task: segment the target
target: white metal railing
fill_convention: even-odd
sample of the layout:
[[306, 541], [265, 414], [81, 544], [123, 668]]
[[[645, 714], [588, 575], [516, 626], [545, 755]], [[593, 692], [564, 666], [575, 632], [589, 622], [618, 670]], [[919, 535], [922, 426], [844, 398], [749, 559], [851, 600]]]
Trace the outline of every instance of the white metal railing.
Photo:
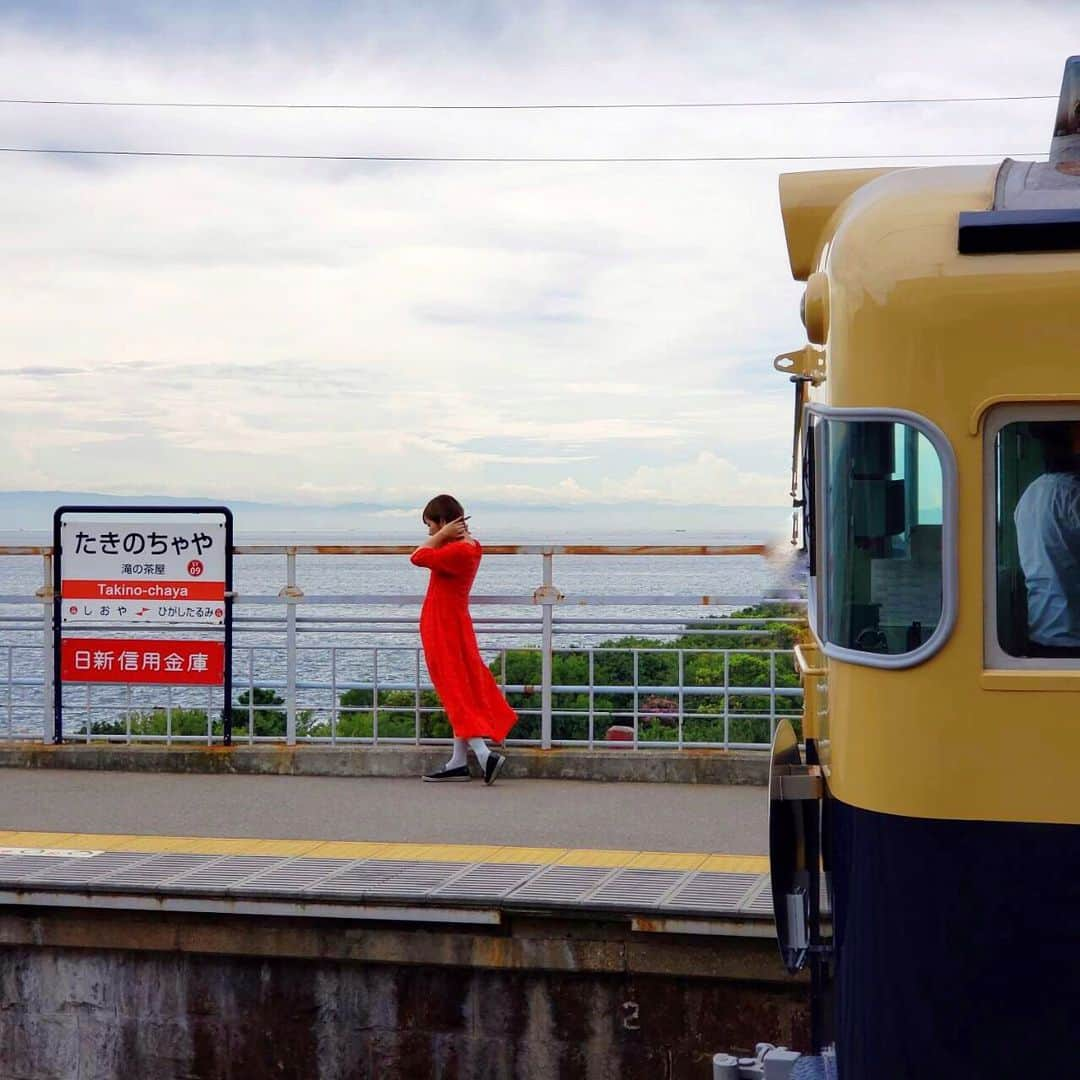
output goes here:
[[[474, 618], [481, 649], [521, 719], [508, 742], [545, 747], [610, 743], [616, 733], [632, 747], [766, 747], [779, 718], [801, 716], [801, 697], [790, 648], [776, 642], [777, 627], [802, 625], [802, 601], [790, 591], [784, 595], [564, 594], [555, 583], [556, 556], [602, 558], [759, 556], [764, 550], [757, 545], [695, 546], [506, 545], [485, 548], [485, 555], [540, 556], [540, 585], [532, 591], [473, 595]], [[417, 612], [423, 596], [401, 593], [304, 593], [298, 574], [298, 558], [310, 556], [406, 557], [413, 548], [396, 545], [300, 545], [237, 545], [236, 555], [284, 557], [284, 583], [277, 591], [237, 592], [233, 660], [233, 738], [236, 743], [419, 744], [445, 741], [450, 733], [427, 678], [417, 634]], [[220, 743], [222, 735], [220, 691], [85, 684], [64, 687], [65, 740]], [[38, 557], [42, 566], [42, 586], [34, 593], [0, 594], [0, 739], [52, 738], [52, 553], [48, 547], [0, 547], [0, 557]], [[732, 610], [763, 604], [791, 604], [772, 613], [735, 617]], [[635, 640], [621, 646], [607, 643], [632, 634]], [[509, 609], [513, 614], [488, 614], [488, 609]]]

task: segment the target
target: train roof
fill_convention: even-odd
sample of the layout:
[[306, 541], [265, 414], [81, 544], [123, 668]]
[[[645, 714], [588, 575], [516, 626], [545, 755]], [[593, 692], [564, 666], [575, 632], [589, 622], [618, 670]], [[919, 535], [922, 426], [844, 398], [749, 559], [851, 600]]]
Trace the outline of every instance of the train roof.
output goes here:
[[969, 253], [1080, 250], [1080, 55], [1067, 60], [1047, 162], [1004, 161], [995, 169], [990, 167], [991, 183], [989, 187], [987, 166], [952, 166], [910, 169], [888, 168], [837, 170], [785, 174], [780, 177], [780, 200], [791, 271], [796, 280], [805, 281], [818, 266], [823, 250], [838, 227], [846, 204], [862, 189], [900, 171], [909, 175], [879, 186], [905, 192], [908, 199], [935, 202], [944, 198], [952, 202], [964, 186], [957, 173], [968, 175], [971, 202], [960, 224], [960, 250]]

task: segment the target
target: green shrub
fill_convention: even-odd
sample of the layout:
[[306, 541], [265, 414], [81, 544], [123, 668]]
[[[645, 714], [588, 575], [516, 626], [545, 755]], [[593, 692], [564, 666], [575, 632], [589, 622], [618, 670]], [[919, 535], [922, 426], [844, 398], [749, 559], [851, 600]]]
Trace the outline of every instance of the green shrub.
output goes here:
[[[207, 736], [207, 710], [183, 708], [176, 707], [171, 710], [171, 735], [176, 736]], [[131, 711], [131, 735], [136, 736], [165, 736], [170, 730], [169, 716], [163, 707], [146, 711]], [[128, 730], [126, 716], [117, 719], [92, 721], [91, 734], [125, 736]], [[222, 732], [221, 719], [215, 719], [212, 726], [212, 733], [219, 736]], [[86, 736], [85, 722], [74, 734]]]

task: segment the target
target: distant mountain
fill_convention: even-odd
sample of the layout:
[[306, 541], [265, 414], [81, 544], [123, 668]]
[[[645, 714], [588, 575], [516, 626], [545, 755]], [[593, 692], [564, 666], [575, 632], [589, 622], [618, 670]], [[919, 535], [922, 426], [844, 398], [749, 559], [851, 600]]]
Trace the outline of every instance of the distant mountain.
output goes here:
[[[271, 530], [308, 531], [370, 528], [371, 523], [379, 520], [380, 513], [388, 512], [391, 525], [396, 514], [394, 508], [372, 503], [353, 503], [336, 506], [314, 506], [232, 499], [225, 502], [233, 511], [238, 529], [246, 532]], [[25, 531], [39, 533], [51, 530], [53, 513], [57, 507], [65, 505], [91, 505], [112, 506], [121, 505], [200, 506], [221, 505], [222, 500], [199, 497], [109, 495], [97, 492], [47, 491], [0, 491], [0, 532]]]
[[386, 509], [385, 504], [358, 502], [338, 505], [300, 506], [293, 504], [230, 499], [225, 500], [194, 496], [183, 497], [151, 495], [139, 496], [106, 494], [98, 492], [46, 491], [0, 491], [0, 515], [10, 511], [15, 512], [52, 513], [59, 505], [197, 505], [221, 505], [223, 501], [234, 510], [259, 511], [276, 511], [296, 509], [315, 509], [344, 510], [364, 513]]

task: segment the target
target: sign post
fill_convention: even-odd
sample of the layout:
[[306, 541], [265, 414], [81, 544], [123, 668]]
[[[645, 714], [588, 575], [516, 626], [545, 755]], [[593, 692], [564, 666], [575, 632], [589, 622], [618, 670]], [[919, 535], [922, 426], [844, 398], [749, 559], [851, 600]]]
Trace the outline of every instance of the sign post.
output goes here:
[[[225, 506], [103, 506], [75, 505], [58, 507], [53, 519], [54, 575], [54, 743], [63, 742], [63, 683], [93, 683], [221, 686], [223, 691], [222, 728], [224, 745], [231, 745], [231, 663], [233, 624], [233, 515]], [[138, 631], [162, 626], [222, 630], [221, 640], [205, 639], [82, 636], [92, 629]], [[64, 637], [68, 626], [81, 635]]]

